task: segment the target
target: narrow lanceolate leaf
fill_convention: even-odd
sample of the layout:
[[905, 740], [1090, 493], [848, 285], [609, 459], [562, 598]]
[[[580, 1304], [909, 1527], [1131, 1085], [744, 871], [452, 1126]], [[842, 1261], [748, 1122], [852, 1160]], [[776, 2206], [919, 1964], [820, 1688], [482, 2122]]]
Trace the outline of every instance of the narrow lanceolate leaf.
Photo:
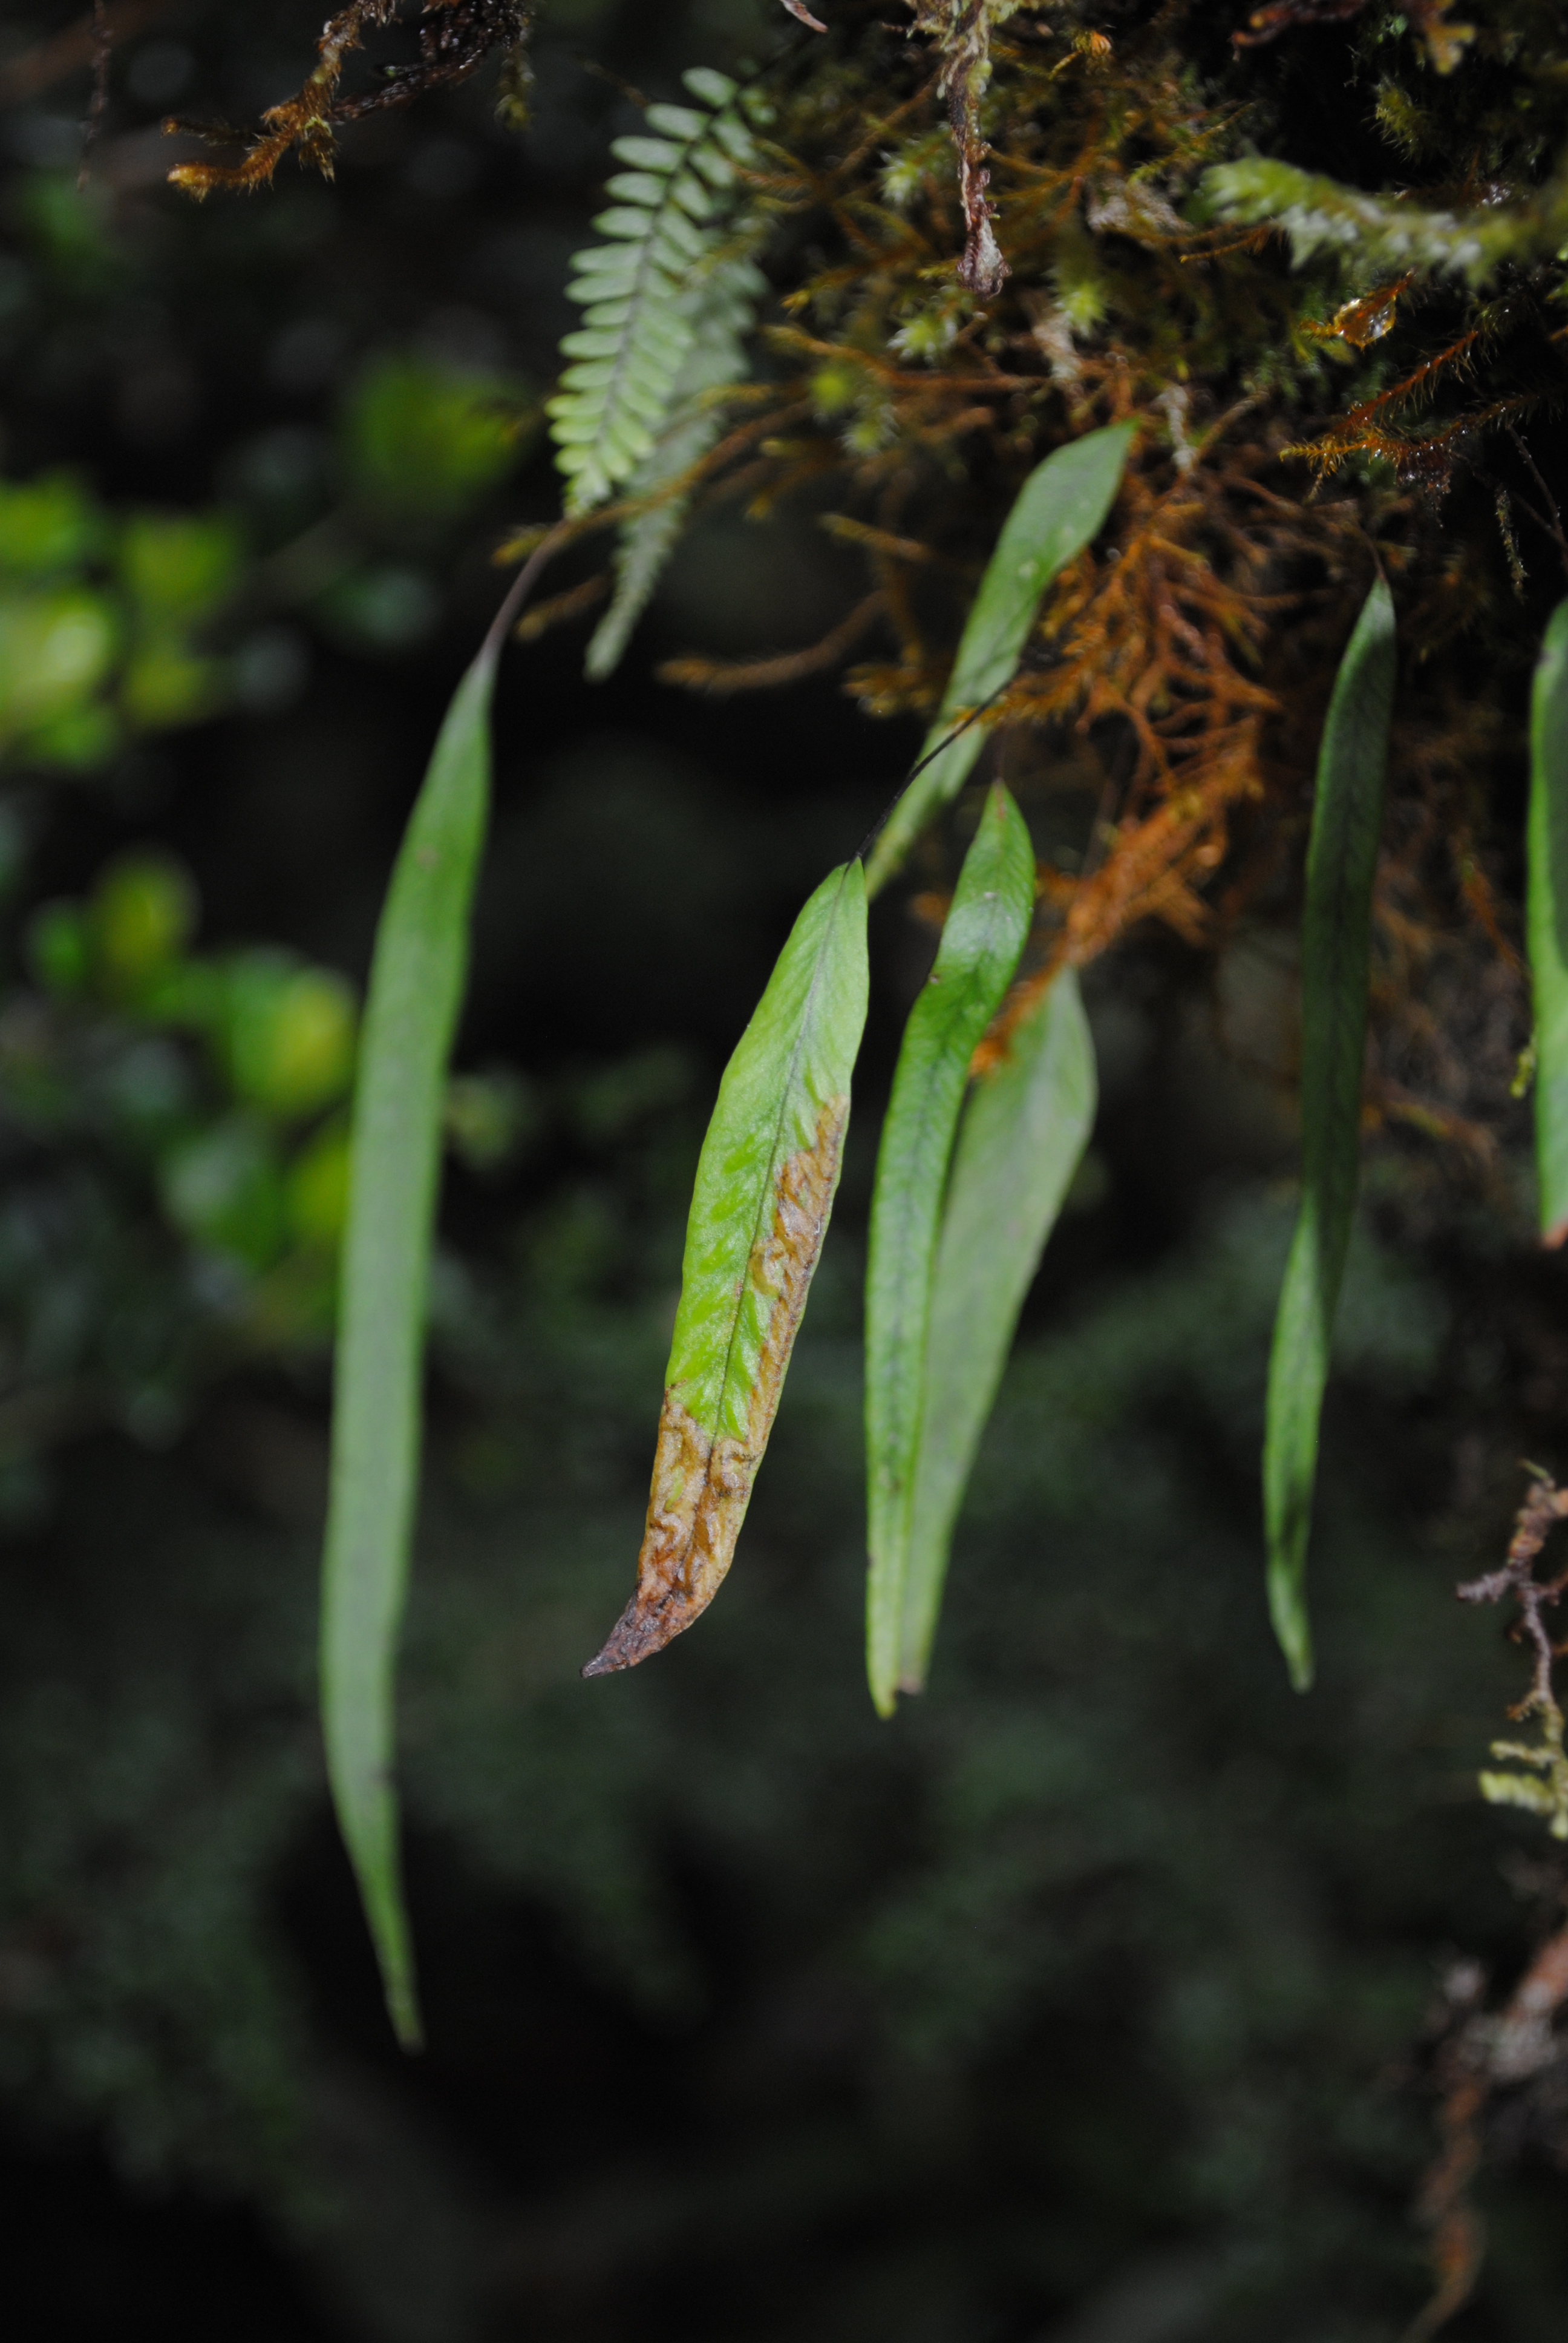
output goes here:
[[854, 1066], [868, 1008], [866, 896], [859, 860], [833, 871], [804, 906], [760, 1001], [727, 1068], [700, 1155], [688, 1227], [682, 1279], [635, 1594], [603, 1648], [583, 1671], [592, 1676], [631, 1667], [660, 1649], [702, 1614], [727, 1574], [772, 1423], [838, 1184]]
[[923, 748], [920, 769], [883, 829], [867, 870], [868, 891], [873, 895], [900, 866], [912, 842], [937, 812], [958, 794], [978, 758], [986, 733], [983, 719], [959, 728], [1011, 679], [1050, 583], [1098, 534], [1116, 497], [1135, 427], [1124, 423], [1095, 431], [1051, 453], [1030, 474], [1010, 509], [970, 609], [941, 708]]
[[1010, 1037], [1005, 1055], [975, 1081], [965, 1107], [942, 1220], [931, 1298], [927, 1368], [914, 1478], [899, 1654], [898, 1690], [913, 1694], [924, 1686], [940, 1603], [952, 1533], [1027, 1292], [1091, 1131], [1098, 1097], [1093, 1047], [1075, 972], [1063, 969]]
[[350, 1188], [343, 1261], [321, 1627], [323, 1717], [331, 1790], [371, 1928], [395, 2029], [407, 2046], [420, 2036], [411, 1953], [401, 1886], [393, 1763], [395, 1653], [406, 1592], [421, 1430], [421, 1356], [447, 1060], [465, 980], [471, 895], [487, 815], [489, 783], [488, 715], [501, 632], [496, 629], [455, 694], [404, 837], [376, 938], [353, 1111]]
[[1528, 945], [1532, 976], [1535, 1040], [1535, 1125], [1543, 1241], [1557, 1247], [1568, 1237], [1568, 602], [1559, 606], [1549, 623], [1535, 676], [1532, 712], [1532, 774], [1528, 831]]
[[995, 786], [964, 863], [932, 971], [908, 1020], [880, 1142], [873, 1196], [867, 1289], [866, 1413], [869, 1570], [868, 1586], [868, 1673], [879, 1712], [890, 1715], [900, 1677], [901, 1634], [909, 1574], [916, 1460], [925, 1400], [933, 1282], [942, 1199], [971, 1057], [1010, 979], [1028, 933], [1033, 906], [1035, 867], [1028, 830], [1010, 794]]
[[1270, 1364], [1263, 1473], [1269, 1603], [1272, 1623], [1297, 1690], [1312, 1682], [1312, 1658], [1304, 1584], [1322, 1399], [1357, 1190], [1360, 1111], [1368, 1002], [1372, 897], [1382, 816], [1396, 659], [1394, 613], [1388, 588], [1380, 580], [1367, 598], [1338, 672], [1320, 753], [1308, 856], [1302, 938], [1302, 1199], [1278, 1309]]

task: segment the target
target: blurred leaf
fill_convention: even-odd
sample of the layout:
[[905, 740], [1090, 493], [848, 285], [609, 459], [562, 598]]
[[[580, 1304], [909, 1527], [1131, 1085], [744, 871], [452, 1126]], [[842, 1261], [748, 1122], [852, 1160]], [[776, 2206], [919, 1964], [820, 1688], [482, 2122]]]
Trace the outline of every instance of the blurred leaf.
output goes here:
[[483, 1173], [498, 1171], [513, 1161], [540, 1128], [544, 1113], [535, 1092], [526, 1077], [508, 1068], [491, 1072], [454, 1077], [447, 1084], [444, 1113], [445, 1131], [451, 1149], [469, 1170]]
[[80, 296], [101, 293], [121, 266], [110, 236], [113, 203], [107, 187], [96, 180], [79, 186], [76, 167], [63, 171], [38, 170], [24, 176], [16, 195], [16, 212], [35, 250], [66, 289]]
[[447, 1061], [467, 970], [470, 901], [489, 805], [488, 718], [499, 642], [494, 630], [456, 692], [406, 831], [377, 933], [355, 1096], [332, 1433], [331, 1485], [325, 1551], [321, 1654], [323, 1715], [333, 1796], [377, 1952], [392, 2023], [406, 2046], [420, 2039], [412, 1956], [403, 1900], [393, 1771], [395, 1650], [406, 1595], [420, 1434], [420, 1375]]
[[235, 956], [225, 970], [220, 1013], [222, 1051], [236, 1092], [248, 1103], [287, 1121], [308, 1116], [346, 1095], [353, 1077], [357, 1012], [353, 988], [333, 970], [300, 965], [288, 955], [267, 949]]
[[50, 991], [68, 998], [84, 990], [90, 978], [93, 957], [92, 939], [87, 919], [80, 904], [62, 900], [45, 903], [33, 913], [25, 930], [25, 958], [38, 981]]
[[407, 648], [429, 633], [440, 611], [438, 592], [421, 572], [398, 564], [369, 566], [335, 582], [317, 597], [313, 608], [326, 628], [351, 649], [387, 652]]
[[603, 1648], [583, 1672], [592, 1676], [630, 1667], [658, 1650], [702, 1614], [727, 1574], [770, 1429], [838, 1186], [854, 1066], [868, 1006], [864, 875], [858, 860], [830, 872], [802, 909], [759, 1005], [727, 1067], [699, 1159], [688, 1226], [682, 1275], [636, 1592]]
[[87, 772], [106, 763], [123, 744], [124, 731], [114, 709], [103, 700], [90, 700], [67, 709], [29, 730], [21, 749], [28, 763], [75, 772]]
[[618, 1147], [639, 1121], [685, 1101], [692, 1092], [695, 1079], [692, 1053], [678, 1045], [658, 1042], [578, 1078], [568, 1084], [565, 1101], [574, 1131], [589, 1147], [598, 1150]]
[[941, 1600], [952, 1532], [1010, 1347], [1020, 1312], [1092, 1129], [1096, 1104], [1096, 1075], [1092, 1041], [1073, 970], [1063, 969], [1014, 1031], [1005, 1056], [975, 1081], [963, 1114], [943, 1216], [931, 1293], [927, 1367], [910, 1521], [907, 1575], [900, 1642], [899, 1690], [922, 1690]]
[[181, 959], [196, 930], [200, 906], [194, 880], [184, 865], [166, 853], [145, 851], [122, 857], [108, 866], [95, 886], [89, 916], [95, 964], [111, 994], [134, 995]]
[[872, 1201], [866, 1302], [866, 1427], [869, 1566], [867, 1600], [868, 1674], [878, 1713], [890, 1715], [900, 1682], [900, 1645], [910, 1558], [911, 1513], [927, 1373], [933, 1281], [943, 1192], [971, 1058], [1012, 974], [1029, 931], [1034, 901], [1035, 860], [1028, 830], [1010, 793], [993, 785], [962, 868], [934, 965], [908, 1020], [880, 1141]]
[[517, 389], [500, 379], [462, 372], [415, 356], [387, 356], [372, 362], [350, 390], [340, 425], [340, 447], [352, 491], [367, 508], [417, 520], [458, 518], [513, 468], [520, 451], [519, 435], [508, 408], [516, 408]]
[[57, 471], [25, 483], [0, 482], [0, 570], [20, 578], [45, 578], [80, 568], [101, 549], [105, 533], [103, 518], [85, 487], [73, 472]]
[[1559, 1247], [1568, 1234], [1568, 608], [1561, 604], [1548, 624], [1534, 679], [1531, 729], [1532, 774], [1528, 824], [1527, 937], [1533, 984], [1536, 1059], [1534, 1091], [1540, 1223], [1543, 1243]]
[[192, 652], [181, 639], [171, 636], [137, 648], [128, 659], [119, 687], [119, 706], [131, 727], [137, 731], [165, 729], [201, 721], [219, 710], [226, 693], [226, 673], [220, 662]]
[[897, 870], [920, 830], [959, 792], [977, 759], [987, 731], [981, 718], [942, 748], [956, 726], [1010, 681], [1035, 622], [1044, 593], [1054, 578], [1098, 534], [1116, 497], [1136, 427], [1130, 423], [1094, 431], [1054, 451], [1031, 471], [1010, 508], [970, 609], [941, 706], [920, 754], [931, 759], [907, 788], [880, 834], [868, 866], [867, 888], [873, 895]]
[[155, 631], [166, 628], [173, 622], [192, 623], [216, 611], [234, 590], [243, 566], [244, 546], [236, 525], [222, 514], [193, 515], [145, 512], [130, 516], [122, 528], [118, 557], [119, 572], [140, 624]]
[[289, 1167], [286, 1181], [286, 1206], [290, 1233], [301, 1243], [321, 1250], [336, 1249], [341, 1239], [347, 1217], [350, 1161], [347, 1123], [335, 1119], [308, 1141]]
[[1296, 1690], [1309, 1688], [1314, 1667], [1304, 1587], [1323, 1393], [1358, 1186], [1360, 1120], [1370, 972], [1371, 907], [1381, 825], [1396, 666], [1395, 615], [1388, 587], [1380, 579], [1367, 598], [1338, 671], [1320, 752], [1307, 865], [1302, 966], [1302, 1196], [1279, 1303], [1270, 1363], [1263, 1473], [1270, 1611]]
[[92, 697], [108, 676], [116, 653], [119, 630], [115, 610], [103, 596], [73, 586], [45, 594], [0, 599], [0, 746], [67, 713]]
[[286, 1203], [279, 1165], [266, 1131], [248, 1118], [236, 1116], [183, 1142], [166, 1157], [160, 1174], [165, 1207], [175, 1224], [197, 1243], [230, 1256], [251, 1271], [261, 1271], [278, 1256], [286, 1234]]

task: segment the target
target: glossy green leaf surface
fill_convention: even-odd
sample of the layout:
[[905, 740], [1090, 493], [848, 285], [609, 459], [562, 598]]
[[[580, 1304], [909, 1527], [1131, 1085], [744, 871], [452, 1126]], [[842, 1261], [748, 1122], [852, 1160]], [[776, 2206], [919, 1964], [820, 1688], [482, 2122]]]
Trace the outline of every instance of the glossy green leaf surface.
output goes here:
[[1527, 940], [1532, 980], [1536, 1059], [1534, 1095], [1540, 1222], [1543, 1242], [1559, 1247], [1568, 1234], [1568, 606], [1567, 601], [1557, 608], [1548, 625], [1533, 681], [1531, 736], [1532, 771], [1528, 824]]
[[323, 1718], [332, 1795], [364, 1902], [396, 2030], [406, 2046], [420, 2037], [412, 1956], [401, 1888], [397, 1809], [393, 1780], [395, 1653], [406, 1593], [420, 1444], [422, 1349], [447, 1061], [467, 973], [470, 902], [487, 817], [490, 762], [488, 720], [500, 636], [495, 629], [457, 690], [406, 831], [376, 937], [355, 1095], [336, 1372], [321, 1638]]
[[854, 1067], [868, 1009], [866, 902], [863, 869], [858, 860], [831, 872], [805, 905], [723, 1078], [697, 1170], [637, 1591], [587, 1675], [617, 1673], [651, 1655], [701, 1614], [727, 1574], [772, 1423], [838, 1186]]
[[1121, 424], [1097, 430], [1053, 452], [1030, 472], [1008, 515], [971, 607], [941, 707], [921, 751], [922, 765], [881, 831], [867, 869], [868, 891], [873, 895], [900, 865], [911, 843], [936, 813], [958, 794], [979, 756], [987, 731], [983, 717], [948, 737], [1011, 679], [1050, 583], [1097, 536], [1115, 499], [1134, 434], [1133, 425]]
[[914, 1476], [899, 1654], [898, 1690], [911, 1693], [923, 1689], [941, 1600], [952, 1534], [1026, 1296], [1091, 1131], [1098, 1100], [1094, 1051], [1075, 973], [1062, 970], [1010, 1037], [1006, 1054], [974, 1082], [964, 1109], [942, 1218], [931, 1296], [927, 1369]]
[[1380, 578], [1365, 602], [1337, 675], [1320, 753], [1308, 854], [1302, 962], [1302, 1198], [1277, 1314], [1270, 1363], [1263, 1470], [1270, 1614], [1296, 1689], [1309, 1687], [1314, 1668], [1304, 1586], [1322, 1401], [1358, 1184], [1360, 1112], [1368, 1004], [1372, 898], [1382, 817], [1396, 664], [1394, 610], [1388, 588]]
[[994, 786], [963, 865], [933, 969], [908, 1020], [880, 1141], [871, 1212], [866, 1321], [866, 1422], [869, 1522], [868, 1674], [878, 1712], [890, 1715], [898, 1688], [918, 1450], [925, 1401], [932, 1294], [943, 1194], [971, 1057], [1006, 990], [1028, 934], [1034, 900], [1035, 861], [1027, 827], [1008, 791]]

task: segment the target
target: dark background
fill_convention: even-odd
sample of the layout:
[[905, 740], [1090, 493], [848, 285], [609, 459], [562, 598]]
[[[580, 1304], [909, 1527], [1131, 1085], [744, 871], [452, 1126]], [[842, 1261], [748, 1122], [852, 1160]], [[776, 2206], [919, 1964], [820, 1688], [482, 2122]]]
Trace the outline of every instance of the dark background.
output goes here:
[[[1291, 1212], [1292, 1120], [1276, 1072], [1289, 948], [1260, 928], [1214, 968], [1171, 942], [1135, 943], [1090, 982], [1104, 1098], [1093, 1149], [1041, 1275], [965, 1519], [931, 1693], [880, 1726], [860, 1681], [858, 1297], [877, 1111], [930, 935], [897, 900], [875, 916], [873, 1015], [841, 1202], [734, 1577], [701, 1629], [631, 1679], [577, 1680], [630, 1586], [691, 1168], [716, 1078], [804, 892], [858, 842], [895, 790], [912, 738], [860, 719], [830, 684], [719, 702], [658, 685], [661, 655], [789, 649], [830, 624], [846, 590], [829, 548], [788, 518], [702, 525], [611, 685], [580, 682], [580, 628], [510, 653], [499, 697], [497, 804], [459, 1065], [526, 1078], [523, 1139], [501, 1169], [451, 1168], [436, 1296], [430, 1456], [403, 1699], [411, 1895], [430, 2046], [415, 2063], [394, 2052], [319, 1774], [311, 1636], [328, 1384], [319, 1342], [196, 1371], [153, 1437], [95, 1417], [34, 1443], [0, 1576], [0, 2210], [6, 2330], [20, 2337], [829, 2343], [1366, 2343], [1400, 2335], [1429, 2285], [1414, 2192], [1433, 2151], [1431, 2032], [1456, 1965], [1479, 1960], [1503, 1988], [1559, 1911], [1563, 1868], [1540, 1831], [1481, 1805], [1473, 1777], [1523, 1676], [1493, 1617], [1459, 1611], [1450, 1589], [1500, 1551], [1523, 1453], [1558, 1462], [1568, 1378], [1562, 1273], [1528, 1252], [1510, 1215], [1388, 1151], [1375, 1160], [1327, 1423], [1316, 1580], [1321, 1686], [1293, 1700], [1262, 1616], [1255, 1475], [1266, 1343]], [[332, 186], [284, 167], [274, 193], [194, 205], [164, 187], [163, 111], [246, 120], [298, 83], [317, 26], [312, 7], [173, 1], [118, 51], [87, 196], [103, 259], [74, 267], [32, 232], [29, 189], [74, 177], [89, 79], [78, 70], [5, 113], [5, 475], [78, 467], [106, 503], [245, 509], [258, 560], [293, 539], [255, 482], [280, 478], [309, 527], [358, 369], [390, 349], [505, 379], [521, 412], [549, 386], [566, 272], [632, 98], [775, 39], [774, 12], [719, 1], [547, 10], [530, 132], [496, 126], [493, 75], [347, 134]], [[365, 555], [418, 573], [422, 623], [379, 649], [298, 593], [255, 615], [274, 665], [255, 706], [149, 738], [85, 777], [14, 775], [26, 855], [8, 904], [7, 987], [27, 994], [26, 917], [149, 840], [183, 857], [200, 885], [203, 949], [281, 943], [361, 980], [384, 878], [442, 708], [500, 590], [492, 547], [558, 504], [536, 430], [487, 501], [418, 536], [367, 520]], [[1548, 2089], [1504, 2111], [1479, 2187], [1493, 2242], [1464, 2343], [1544, 2343], [1563, 2327], [1562, 2139]], [[41, 4], [11, 11], [0, 73], [74, 17]], [[45, 1168], [65, 1189], [88, 1142], [65, 1137]], [[139, 1242], [134, 1180], [103, 1242]]]

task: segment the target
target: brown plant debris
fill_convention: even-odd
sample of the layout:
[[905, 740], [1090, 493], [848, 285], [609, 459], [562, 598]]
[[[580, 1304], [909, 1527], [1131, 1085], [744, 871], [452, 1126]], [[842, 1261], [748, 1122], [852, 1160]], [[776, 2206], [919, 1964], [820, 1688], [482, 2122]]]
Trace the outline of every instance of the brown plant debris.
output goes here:
[[1568, 1998], [1568, 1928], [1565, 1924], [1542, 1945], [1500, 2014], [1483, 2008], [1485, 1977], [1473, 1961], [1457, 1962], [1444, 1984], [1444, 2034], [1435, 2059], [1440, 2147], [1422, 2181], [1417, 2201], [1417, 2216], [1429, 2232], [1435, 2288], [1405, 2336], [1402, 2343], [1427, 2343], [1465, 2307], [1474, 2291], [1485, 2258], [1485, 2228], [1470, 2194], [1484, 2157], [1486, 2118], [1500, 2093], [1527, 2091], [1563, 2060], [1564, 2044], [1553, 2029], [1553, 2019]]
[[946, 100], [959, 173], [960, 197], [965, 224], [965, 246], [956, 269], [960, 282], [983, 301], [996, 297], [1010, 272], [995, 236], [988, 194], [990, 174], [984, 164], [988, 150], [980, 122], [981, 104], [991, 75], [990, 35], [994, 26], [1014, 13], [1021, 0], [911, 0], [916, 30], [932, 40], [942, 58], [936, 90]]
[[[302, 163], [329, 179], [333, 176], [336, 129], [375, 111], [405, 104], [431, 90], [463, 81], [498, 47], [514, 55], [528, 39], [533, 0], [422, 0], [418, 63], [385, 69], [377, 85], [348, 96], [339, 88], [347, 61], [370, 30], [385, 27], [398, 15], [402, 0], [356, 0], [327, 20], [318, 43], [317, 65], [297, 95], [265, 112], [259, 131], [236, 163], [196, 162], [173, 168], [168, 180], [201, 199], [216, 188], [254, 190], [270, 184], [278, 163], [293, 148]], [[209, 139], [246, 141], [246, 135], [172, 118], [164, 125], [166, 132], [194, 132]]]
[[[1434, 2067], [1439, 2092], [1439, 2150], [1422, 2182], [1417, 2211], [1432, 2236], [1434, 2293], [1405, 2335], [1404, 2343], [1426, 2343], [1471, 2300], [1484, 2258], [1485, 2230], [1469, 2193], [1483, 2159], [1485, 2119], [1498, 2093], [1529, 2087], [1562, 2063], [1565, 2046], [1553, 2031], [1553, 2019], [1568, 1998], [1568, 1926], [1563, 1926], [1540, 1947], [1501, 2014], [1483, 2009], [1484, 1976], [1473, 1962], [1459, 1963], [1444, 1985], [1448, 2012]], [[1536, 1563], [1553, 1527], [1568, 1517], [1568, 1494], [1541, 1468], [1530, 1465], [1531, 1487], [1518, 1512], [1504, 1565], [1457, 1588], [1461, 1601], [1493, 1604], [1512, 1594], [1520, 1608], [1510, 1636], [1528, 1643], [1534, 1658], [1531, 1687], [1509, 1715], [1516, 1721], [1536, 1715], [1542, 1722], [1537, 1744], [1494, 1743], [1493, 1757], [1529, 1770], [1482, 1774], [1482, 1792], [1491, 1803], [1518, 1805], [1544, 1818], [1554, 1838], [1568, 1839], [1568, 1761], [1563, 1753], [1563, 1715], [1553, 1687], [1553, 1664], [1564, 1648], [1553, 1643], [1543, 1614], [1568, 1587], [1568, 1569], [1547, 1580], [1536, 1575]]]
[[749, 661], [729, 661], [687, 657], [665, 662], [658, 670], [659, 679], [719, 697], [743, 690], [784, 687], [834, 667], [884, 613], [888, 598], [880, 588], [866, 597], [814, 645], [798, 651]]
[[1568, 1517], [1568, 1491], [1560, 1490], [1548, 1473], [1532, 1466], [1533, 1485], [1518, 1514], [1505, 1565], [1458, 1588], [1459, 1599], [1473, 1604], [1497, 1602], [1512, 1594], [1521, 1613], [1510, 1632], [1513, 1639], [1526, 1641], [1535, 1662], [1530, 1691], [1508, 1712], [1514, 1722], [1539, 1716], [1541, 1738], [1534, 1744], [1498, 1741], [1491, 1748], [1493, 1758], [1529, 1771], [1483, 1772], [1480, 1777], [1481, 1791], [1490, 1803], [1519, 1806], [1547, 1820], [1553, 1837], [1568, 1840], [1568, 1755], [1564, 1752], [1564, 1715], [1554, 1692], [1553, 1666], [1564, 1647], [1553, 1644], [1543, 1614], [1568, 1589], [1568, 1568], [1547, 1581], [1535, 1576], [1535, 1563], [1554, 1523]]

